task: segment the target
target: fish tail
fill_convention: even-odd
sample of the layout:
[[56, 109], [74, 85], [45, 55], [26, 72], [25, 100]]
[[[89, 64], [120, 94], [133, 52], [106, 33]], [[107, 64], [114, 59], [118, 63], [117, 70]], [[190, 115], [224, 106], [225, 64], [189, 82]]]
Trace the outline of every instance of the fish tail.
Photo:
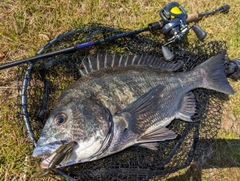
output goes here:
[[209, 89], [215, 90], [226, 94], [234, 94], [234, 90], [233, 89], [229, 83], [226, 76], [224, 69], [224, 62], [226, 51], [227, 50], [222, 50], [220, 53], [210, 58], [206, 61], [199, 65], [196, 69], [199, 71], [198, 67], [199, 68], [204, 70], [203, 77], [203, 87]]

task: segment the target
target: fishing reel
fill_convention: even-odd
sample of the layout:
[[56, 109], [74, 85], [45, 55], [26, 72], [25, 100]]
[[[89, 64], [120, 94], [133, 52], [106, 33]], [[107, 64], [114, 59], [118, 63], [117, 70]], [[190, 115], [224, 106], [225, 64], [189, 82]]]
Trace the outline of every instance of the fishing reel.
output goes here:
[[188, 28], [187, 21], [188, 23], [188, 16], [185, 9], [176, 2], [171, 2], [162, 8], [159, 13], [161, 18], [164, 23], [164, 25], [161, 30], [161, 32], [165, 35], [171, 36], [171, 37], [165, 45], [169, 44], [178, 40], [181, 41], [184, 35], [192, 28], [193, 30], [196, 34], [199, 40], [202, 40], [206, 38], [207, 34], [204, 30], [202, 30], [199, 26], [195, 24]]
[[188, 27], [187, 23], [191, 21], [195, 20], [198, 18], [198, 14], [196, 16], [190, 15], [189, 17], [185, 9], [176, 2], [171, 2], [162, 8], [159, 13], [162, 20], [159, 21], [159, 23], [153, 23], [149, 24], [149, 25], [152, 30], [157, 29], [157, 28], [162, 30], [160, 31], [165, 35], [171, 38], [167, 39], [167, 43], [162, 46], [162, 51], [164, 56], [167, 61], [170, 61], [174, 59], [174, 55], [172, 53], [166, 46], [171, 43], [173, 43], [177, 41], [182, 41], [184, 35], [192, 28], [199, 40], [202, 40], [206, 38], [207, 34], [206, 32], [197, 25], [195, 24], [189, 27]]

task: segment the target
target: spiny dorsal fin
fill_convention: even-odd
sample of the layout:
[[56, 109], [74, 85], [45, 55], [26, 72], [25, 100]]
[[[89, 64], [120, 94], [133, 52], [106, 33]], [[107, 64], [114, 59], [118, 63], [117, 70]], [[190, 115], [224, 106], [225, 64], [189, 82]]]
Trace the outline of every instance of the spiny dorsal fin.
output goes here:
[[121, 67], [128, 66], [133, 65], [131, 66], [138, 65], [147, 65], [159, 68], [159, 69], [167, 71], [175, 71], [182, 67], [182, 62], [166, 62], [162, 60], [160, 60], [154, 56], [133, 55], [120, 55], [117, 53], [112, 54], [114, 55], [109, 55], [108, 53], [104, 54], [98, 53], [96, 58], [92, 56], [88, 56], [87, 60], [83, 59], [82, 62], [83, 66], [83, 70], [80, 70], [81, 75], [84, 76], [94, 71], [99, 70], [104, 68]]
[[97, 70], [96, 64], [96, 60], [93, 56], [92, 59], [88, 59], [90, 71], [92, 71]]
[[103, 54], [100, 54], [98, 51], [97, 58], [97, 70], [99, 70], [103, 68], [104, 68], [104, 60], [105, 58]]
[[104, 64], [104, 68], [108, 68], [110, 66], [111, 58], [107, 52], [105, 55]]
[[83, 69], [79, 69], [79, 71], [81, 75], [81, 76], [85, 76], [86, 74], [85, 70]]
[[131, 65], [136, 65], [138, 61], [138, 59], [141, 59], [142, 57], [143, 56], [138, 57], [140, 56], [134, 56], [131, 62]]
[[124, 66], [123, 60], [124, 62], [124, 57], [122, 56], [121, 55], [118, 63], [118, 66]]
[[122, 55], [120, 55], [117, 53], [116, 52], [113, 56], [111, 67], [117, 67], [118, 66], [118, 62], [121, 56]]
[[87, 61], [83, 59], [82, 62], [82, 63], [84, 67], [85, 72], [88, 73], [90, 72], [89, 63], [88, 61], [87, 63]]

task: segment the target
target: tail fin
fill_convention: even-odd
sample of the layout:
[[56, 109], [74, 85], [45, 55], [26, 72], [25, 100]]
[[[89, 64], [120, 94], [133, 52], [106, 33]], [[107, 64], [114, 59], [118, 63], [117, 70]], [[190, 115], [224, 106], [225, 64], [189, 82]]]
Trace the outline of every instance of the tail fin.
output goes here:
[[227, 94], [234, 94], [234, 90], [233, 89], [229, 83], [226, 77], [224, 70], [224, 62], [226, 51], [227, 50], [222, 50], [219, 54], [210, 58], [209, 59], [198, 66], [197, 67], [197, 68], [201, 68], [205, 70], [206, 74], [205, 78], [204, 79], [204, 87], [210, 89], [211, 89]]

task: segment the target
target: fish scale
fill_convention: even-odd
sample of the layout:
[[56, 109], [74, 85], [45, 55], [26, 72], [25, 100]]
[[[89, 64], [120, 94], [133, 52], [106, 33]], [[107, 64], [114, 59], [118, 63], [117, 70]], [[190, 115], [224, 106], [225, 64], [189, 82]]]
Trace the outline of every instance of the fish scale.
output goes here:
[[[133, 74], [130, 73], [127, 75], [118, 76], [113, 79], [111, 75], [110, 76], [103, 79], [98, 80], [94, 80], [87, 85], [84, 85], [84, 89], [86, 88], [92, 92], [93, 92], [94, 96], [98, 98], [98, 100], [102, 100], [99, 102], [104, 102], [103, 104], [106, 106], [111, 107], [113, 105], [119, 104], [119, 107], [121, 105], [125, 106], [129, 104], [143, 94], [160, 83], [164, 83], [159, 77], [159, 75], [152, 75], [144, 74], [137, 72]], [[117, 111], [110, 108], [111, 112], [115, 112]], [[112, 105], [109, 104], [112, 102]]]

